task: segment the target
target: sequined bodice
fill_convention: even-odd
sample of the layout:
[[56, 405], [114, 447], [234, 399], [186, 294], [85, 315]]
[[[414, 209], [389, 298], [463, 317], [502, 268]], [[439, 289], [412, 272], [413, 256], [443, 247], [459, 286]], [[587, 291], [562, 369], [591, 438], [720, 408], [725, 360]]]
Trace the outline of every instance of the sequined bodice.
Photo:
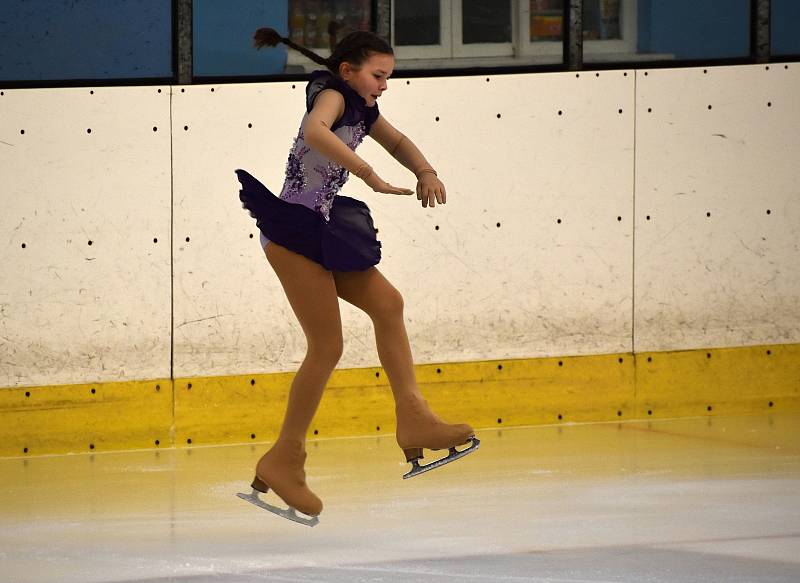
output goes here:
[[306, 144], [304, 136], [304, 128], [315, 97], [324, 89], [331, 88], [341, 92], [345, 99], [345, 110], [343, 116], [331, 128], [334, 134], [353, 150], [360, 145], [378, 115], [377, 106], [367, 108], [365, 100], [344, 82], [326, 71], [318, 71], [313, 74], [306, 90], [307, 98], [307, 111], [303, 118], [298, 134], [290, 151], [286, 167], [286, 179], [279, 197], [289, 202], [302, 204], [321, 214], [328, 222], [331, 207], [335, 197], [348, 179], [349, 173], [346, 169], [334, 162]]

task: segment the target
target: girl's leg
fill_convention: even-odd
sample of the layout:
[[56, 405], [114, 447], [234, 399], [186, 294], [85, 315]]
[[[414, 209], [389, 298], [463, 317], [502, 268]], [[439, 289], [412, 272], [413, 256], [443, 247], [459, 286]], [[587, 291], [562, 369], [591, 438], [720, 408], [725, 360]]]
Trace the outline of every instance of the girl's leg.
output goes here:
[[279, 278], [290, 304], [304, 332], [307, 342], [306, 356], [292, 383], [280, 437], [305, 442], [307, 432], [322, 396], [324, 388], [342, 353], [343, 345], [341, 322], [336, 287], [331, 273], [316, 263], [271, 241], [264, 250], [270, 264]]
[[416, 382], [410, 345], [404, 323], [402, 295], [375, 267], [362, 272], [333, 272], [337, 290], [341, 298], [366, 312], [373, 321], [379, 358], [388, 376], [396, 404], [398, 445], [404, 449], [409, 460], [421, 456], [421, 448], [444, 449], [465, 443], [475, 432], [467, 424], [451, 425], [443, 422], [431, 412], [421, 394]]
[[265, 493], [270, 487], [290, 506], [312, 516], [321, 513], [323, 503], [308, 488], [305, 482], [304, 462], [306, 457], [305, 440], [308, 429], [316, 411], [326, 384], [342, 353], [342, 334], [338, 300], [332, 275], [316, 263], [271, 241], [264, 249], [268, 260], [280, 280], [292, 308], [299, 321], [307, 339], [307, 353], [292, 383], [280, 435], [274, 445], [258, 462], [253, 487]]

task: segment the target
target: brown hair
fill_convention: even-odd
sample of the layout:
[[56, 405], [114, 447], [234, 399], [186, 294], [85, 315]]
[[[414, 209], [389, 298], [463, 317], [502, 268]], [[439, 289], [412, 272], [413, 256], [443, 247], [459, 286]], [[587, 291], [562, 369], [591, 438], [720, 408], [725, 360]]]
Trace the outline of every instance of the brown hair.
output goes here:
[[272, 47], [282, 43], [300, 52], [313, 61], [328, 68], [332, 72], [338, 75], [340, 63], [347, 62], [357, 67], [367, 60], [372, 53], [394, 55], [393, 49], [383, 38], [371, 32], [365, 31], [356, 31], [349, 34], [336, 44], [329, 58], [325, 58], [310, 50], [282, 36], [272, 28], [259, 28], [254, 35], [254, 46], [259, 49], [265, 46]]

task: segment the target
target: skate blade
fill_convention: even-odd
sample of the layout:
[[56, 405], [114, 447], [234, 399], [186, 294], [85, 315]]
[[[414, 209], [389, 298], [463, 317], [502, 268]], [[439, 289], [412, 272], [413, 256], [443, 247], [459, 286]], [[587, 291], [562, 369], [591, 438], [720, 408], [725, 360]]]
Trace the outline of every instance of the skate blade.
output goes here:
[[411, 460], [412, 468], [410, 471], [403, 475], [403, 479], [407, 479], [418, 475], [442, 466], [457, 460], [479, 448], [480, 441], [474, 436], [470, 438], [471, 444], [468, 448], [459, 451], [454, 447], [450, 448], [448, 456], [425, 465], [420, 465], [418, 459]]
[[312, 527], [319, 523], [319, 518], [316, 516], [309, 518], [299, 515], [295, 509], [291, 507], [284, 509], [270, 504], [260, 499], [258, 495], [260, 492], [254, 489], [251, 494], [237, 493], [237, 497], [288, 520], [296, 522], [307, 526]]

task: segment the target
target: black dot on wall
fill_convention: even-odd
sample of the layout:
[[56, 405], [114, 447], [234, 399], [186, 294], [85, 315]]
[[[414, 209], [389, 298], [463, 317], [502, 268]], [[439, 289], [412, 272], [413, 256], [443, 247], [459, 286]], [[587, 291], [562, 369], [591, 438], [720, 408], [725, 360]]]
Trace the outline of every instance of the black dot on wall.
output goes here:
[[26, 243], [22, 243], [21, 246], [24, 250], [26, 247]]
[[23, 450], [24, 453], [28, 453], [29, 450], [26, 446]]
[[160, 392], [160, 384], [157, 384], [155, 388], [156, 391], [159, 392]]
[[254, 237], [254, 236], [251, 232], [249, 235], [250, 240], [251, 239], [255, 238]]
[[503, 369], [503, 365], [502, 364], [498, 364], [497, 366], [498, 370], [502, 370]]
[[252, 128], [252, 126], [253, 128], [252, 123], [248, 123], [248, 128]]
[[561, 224], [562, 222], [563, 221], [559, 218], [558, 220], [557, 218], [557, 224]]
[[647, 111], [649, 112], [647, 113], [651, 113], [652, 112], [652, 108], [649, 107]]
[[558, 110], [558, 114], [559, 116], [563, 115], [563, 111], [562, 110]]
[[92, 131], [91, 128], [87, 128], [87, 134], [91, 134]]
[[497, 222], [499, 223], [496, 223], [496, 227], [499, 228], [501, 227], [501, 223]]
[[706, 353], [707, 359], [711, 359], [712, 358], [712, 354], [711, 353], [707, 353], [707, 355]]
[[88, 243], [89, 246], [92, 246], [93, 245], [93, 241], [91, 240], [89, 240]]
[[619, 359], [618, 357], [618, 361], [621, 365], [624, 361], [624, 359], [620, 357]]
[[181, 93], [184, 93], [185, 92], [185, 88], [181, 88]]
[[562, 414], [559, 414], [558, 416], [558, 420], [562, 420], [563, 418]]
[[256, 434], [252, 433], [251, 432], [250, 437], [251, 439], [255, 439], [256, 438]]
[[440, 228], [437, 224], [435, 227], [435, 231], [436, 230], [438, 231]]
[[188, 131], [189, 127], [188, 129], [188, 125], [185, 125], [184, 128], [185, 131]]
[[187, 388], [189, 390], [193, 389], [192, 388], [192, 383], [188, 383]]
[[156, 238], [155, 239], [154, 237], [153, 242], [155, 245], [158, 241], [158, 239]]
[[600, 73], [596, 73], [595, 76], [598, 77], [600, 76]]
[[768, 356], [772, 354], [771, 351], [772, 350], [767, 350], [766, 353]]
[[578, 73], [576, 73], [576, 78], [579, 78], [580, 76], [580, 74]]
[[767, 106], [770, 107], [772, 106], [772, 103], [771, 102], [767, 102]]
[[162, 92], [162, 89], [158, 89], [157, 92], [160, 93]]
[[23, 128], [21, 131], [20, 129], [20, 134], [24, 135], [25, 134], [25, 130]]
[[499, 113], [495, 116], [499, 119], [501, 118], [501, 114]]
[[498, 424], [502, 424], [502, 418], [498, 418], [497, 421]]
[[380, 376], [380, 372], [376, 372], [375, 374], [376, 378], [379, 378]]
[[648, 76], [648, 72], [646, 70], [644, 73], [644, 76]]
[[563, 367], [563, 361], [559, 361], [558, 364], [559, 367]]
[[441, 372], [442, 372], [440, 368], [437, 368], [436, 371], [437, 374], [441, 374]]
[[26, 391], [25, 395], [26, 397], [30, 397], [31, 395], [31, 393]]
[[291, 88], [294, 89], [296, 88], [296, 85], [294, 84], [292, 84]]
[[766, 214], [769, 215], [771, 214], [771, 210], [769, 209], [767, 209]]
[[187, 439], [187, 444], [192, 444], [192, 439], [190, 438]]
[[160, 444], [160, 440], [156, 439], [154, 443], [155, 443], [156, 446], [159, 446]]
[[765, 68], [765, 70], [770, 70], [770, 67], [767, 65]]
[[622, 415], [622, 413], [619, 409], [617, 412], [617, 416], [621, 417]]
[[707, 411], [710, 411], [708, 412], [712, 411], [713, 407], [710, 405], [708, 406], [707, 407]]
[[621, 222], [622, 221], [622, 217], [620, 216], [617, 217], [618, 222]]
[[90, 94], [93, 95], [94, 93], [94, 91], [92, 90], [90, 90]]
[[618, 109], [618, 113], [621, 114], [623, 113], [623, 109]]
[[411, 81], [410, 83], [410, 80], [406, 80], [406, 85], [410, 85]]
[[648, 363], [651, 363], [653, 359], [651, 358], [653, 357], [648, 357], [647, 360]]
[[773, 401], [769, 401], [768, 404], [769, 407], [773, 407], [774, 405]]
[[256, 382], [255, 379], [251, 379], [250, 381], [250, 385], [253, 386], [255, 386]]
[[91, 394], [96, 394], [96, 389], [94, 388], [91, 389]]
[[212, 92], [216, 91], [215, 90], [213, 87], [209, 90]]
[[190, 237], [187, 236], [185, 239], [185, 240], [187, 243], [190, 242]]
[[707, 72], [707, 69], [704, 69], [703, 72], [705, 74], [707, 74], [708, 70]]
[[376, 431], [379, 432], [380, 430], [380, 426], [376, 426]]
[[154, 126], [153, 128], [153, 132], [157, 132], [158, 129], [157, 126]]
[[707, 107], [709, 111], [710, 110], [712, 109], [712, 105], [709, 104]]
[[317, 429], [314, 430], [314, 435], [318, 435], [319, 433]]
[[436, 120], [437, 122], [440, 121], [440, 117], [438, 116], [436, 116], [435, 118], [435, 122]]
[[648, 410], [648, 415], [652, 415], [652, 410]]
[[647, 215], [646, 218], [647, 221], [650, 221], [651, 219], [650, 215]]
[[0, 91], [0, 96], [4, 96], [4, 92]]
[[628, 73], [626, 71], [625, 73], [624, 71], [623, 76], [627, 77]]
[[95, 447], [93, 443], [90, 443], [89, 445], [89, 449], [92, 450], [95, 448]]
[[711, 215], [710, 211], [709, 213], [708, 211], [706, 214], [707, 217], [710, 217]]

